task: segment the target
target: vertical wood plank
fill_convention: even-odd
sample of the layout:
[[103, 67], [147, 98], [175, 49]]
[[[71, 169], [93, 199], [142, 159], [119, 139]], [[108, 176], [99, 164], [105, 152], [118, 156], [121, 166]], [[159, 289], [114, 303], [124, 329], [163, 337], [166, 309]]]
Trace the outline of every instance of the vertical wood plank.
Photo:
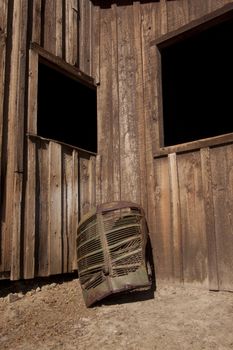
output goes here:
[[29, 279], [35, 277], [35, 238], [36, 216], [35, 218], [36, 210], [36, 144], [29, 139], [28, 138], [27, 145], [27, 173], [26, 190], [25, 211], [24, 247], [24, 278]]
[[178, 168], [178, 173], [180, 189], [180, 202], [182, 226], [183, 248], [183, 256], [184, 278], [184, 283], [195, 283], [199, 285], [208, 286], [207, 245], [205, 233], [205, 221], [204, 210], [203, 189], [201, 171], [201, 164], [200, 153], [197, 151], [186, 154], [179, 155], [177, 160]]
[[79, 181], [80, 189], [80, 215], [81, 217], [90, 211], [90, 205], [89, 186], [89, 175], [90, 177], [89, 170], [89, 160], [83, 157], [79, 157], [79, 171], [80, 177]]
[[134, 29], [134, 37], [135, 59], [136, 68], [135, 81], [135, 93], [136, 97], [135, 114], [135, 118], [137, 122], [137, 128], [138, 126], [137, 134], [139, 154], [139, 165], [140, 191], [140, 203], [144, 209], [147, 214], [147, 197], [146, 199], [147, 191], [147, 186], [146, 155], [146, 135], [145, 126], [144, 103], [143, 76], [143, 68], [142, 47], [141, 24], [141, 17], [140, 2], [135, 2], [133, 5]]
[[56, 48], [57, 44], [56, 33], [57, 35], [56, 28], [56, 6], [57, 0], [43, 0], [44, 2], [44, 13], [43, 32], [43, 36], [44, 34], [43, 41], [43, 47], [51, 53], [56, 55]]
[[180, 206], [179, 185], [177, 163], [176, 155], [177, 154], [173, 153], [168, 155], [169, 169], [170, 184], [171, 198], [171, 231], [173, 243], [172, 251], [173, 259], [173, 273], [174, 279], [180, 282], [184, 281], [183, 280], [183, 261], [182, 236], [181, 219]]
[[69, 266], [69, 271], [77, 270], [77, 258], [76, 239], [78, 223], [80, 219], [80, 206], [81, 204], [79, 199], [80, 197], [79, 175], [79, 163], [80, 159], [77, 151], [73, 149], [72, 158], [72, 182], [73, 180], [72, 187], [72, 227], [71, 236], [69, 236], [69, 249], [70, 253]]
[[[7, 26], [7, 1], [5, 0], [0, 2], [0, 8], [0, 59], [0, 164], [2, 164], [1, 160], [2, 154], [2, 150], [3, 124], [3, 108], [5, 81], [5, 74], [6, 52], [6, 48]], [[1, 178], [1, 166], [0, 168], [0, 180]]]
[[[7, 13], [8, 9], [6, 0], [0, 2], [0, 59], [0, 185], [2, 190], [2, 181], [3, 159], [3, 135], [3, 131], [5, 127], [6, 122], [4, 116], [4, 108], [5, 86], [5, 79], [6, 57], [6, 49], [7, 27]], [[0, 207], [0, 271], [4, 270], [2, 262], [4, 251], [1, 247], [4, 247], [4, 237], [1, 231], [1, 218], [2, 210]], [[2, 203], [3, 194], [0, 190], [0, 203]]]
[[10, 259], [5, 259], [6, 267], [6, 271], [9, 271], [9, 263], [11, 267], [11, 279], [18, 279], [20, 276], [20, 263], [21, 221], [22, 187], [23, 157], [24, 135], [24, 92], [25, 82], [24, 78], [25, 72], [26, 56], [25, 52], [26, 48], [27, 5], [27, 4], [24, 0], [12, 4], [11, 12], [13, 12], [12, 17], [11, 47], [10, 68], [11, 66], [9, 85], [8, 107], [7, 109], [8, 113], [7, 140], [7, 159], [6, 182], [6, 203], [5, 220], [3, 228], [7, 234], [5, 242], [5, 252], [11, 251]]
[[91, 74], [95, 79], [97, 86], [100, 82], [100, 8], [101, 7], [93, 5], [92, 16], [92, 27], [91, 25], [92, 31], [92, 65]]
[[39, 202], [38, 225], [38, 248], [37, 259], [36, 263], [38, 276], [49, 276], [49, 260], [48, 262], [49, 254], [48, 220], [49, 206], [49, 196], [48, 198], [49, 190], [49, 142], [40, 140], [42, 141], [37, 141], [38, 145], [38, 162], [36, 171], [38, 172], [38, 183], [37, 185], [39, 188], [37, 192], [37, 199], [35, 199]]
[[233, 231], [233, 168], [233, 145], [229, 145], [227, 146], [222, 146], [211, 150], [211, 165], [212, 173], [213, 193], [215, 224], [216, 235], [217, 255], [219, 286], [220, 290], [233, 291]]
[[33, 9], [32, 28], [32, 42], [36, 42], [36, 43], [40, 44], [41, 38], [41, 6], [42, 0], [34, 0], [33, 3]]
[[90, 156], [88, 167], [89, 177], [89, 190], [90, 206], [89, 210], [95, 208], [96, 204], [96, 166], [96, 157], [94, 156]]
[[80, 0], [80, 8], [79, 6], [80, 14], [80, 20], [79, 41], [79, 68], [85, 73], [89, 75], [91, 74], [91, 64], [92, 66], [91, 59], [91, 45], [92, 45], [91, 41], [91, 37], [90, 32], [91, 34], [92, 16], [92, 2], [89, 0]]
[[182, 0], [178, 1], [171, 1], [167, 2], [167, 18], [168, 24], [167, 22], [168, 31], [176, 30], [176, 29], [185, 24], [188, 23], [189, 19], [189, 5], [187, 0]]
[[54, 142], [49, 142], [49, 182], [48, 195], [49, 201], [48, 224], [49, 248], [49, 274], [51, 275], [58, 274], [62, 272], [62, 229], [61, 225], [62, 221], [62, 181], [61, 150], [61, 146]]
[[207, 242], [208, 256], [208, 266], [209, 290], [219, 290], [218, 275], [217, 257], [216, 240], [214, 206], [213, 200], [212, 181], [211, 163], [210, 156], [210, 152], [209, 148], [204, 148], [200, 150], [201, 158], [202, 175], [203, 187], [204, 200], [205, 214], [205, 222]]
[[79, 50], [78, 45], [79, 37], [78, 39], [79, 33], [79, 15], [80, 17], [79, 11], [78, 0], [66, 0], [65, 5], [66, 3], [65, 12], [65, 51], [66, 55], [65, 56], [65, 60], [72, 65], [78, 65], [78, 60], [79, 62], [78, 56], [78, 52]]
[[189, 6], [189, 12], [190, 20], [194, 20], [208, 13], [209, 11], [208, 1], [198, 0], [192, 1], [194, 0], [188, 0]]
[[136, 67], [134, 43], [134, 19], [131, 7], [127, 6], [119, 6], [117, 10], [118, 14], [118, 38], [119, 42], [118, 47], [118, 68], [119, 90], [119, 98], [120, 102], [119, 107], [120, 143], [121, 165], [121, 200], [129, 200], [135, 202], [140, 203], [140, 199], [139, 156], [137, 126], [137, 122], [135, 119], [135, 115], [136, 97], [134, 92], [136, 81], [135, 82]]
[[112, 163], [113, 169], [110, 170], [110, 174], [112, 175], [113, 182], [112, 186], [113, 190], [112, 196], [112, 200], [120, 200], [121, 192], [120, 187], [121, 189], [120, 168], [120, 136], [119, 113], [119, 102], [118, 79], [118, 36], [117, 13], [117, 7], [115, 3], [112, 6], [111, 31], [112, 42], [111, 53], [111, 58], [112, 80], [112, 146]]
[[98, 154], [96, 157], [96, 204], [98, 205], [102, 203], [102, 179], [101, 174], [102, 174], [101, 170], [102, 166], [101, 161], [101, 155]]
[[38, 83], [38, 54], [32, 50], [30, 50], [29, 53], [29, 67], [28, 88], [28, 113], [27, 128], [27, 132], [30, 133], [36, 134], [37, 132], [37, 105]]
[[[160, 228], [164, 221], [156, 221], [160, 218], [157, 214], [159, 209], [156, 197], [156, 184], [159, 180], [155, 177], [159, 176], [160, 162], [159, 162], [157, 170], [157, 163], [153, 160], [154, 144], [159, 144], [158, 111], [159, 106], [158, 93], [156, 89], [156, 76], [158, 68], [156, 61], [155, 49], [150, 47], [150, 41], [162, 34], [160, 33], [165, 30], [167, 21], [166, 14], [166, 3], [165, 1], [157, 3], [149, 3], [141, 4], [141, 13], [142, 23], [141, 27], [142, 47], [143, 82], [144, 99], [145, 133], [145, 152], [146, 156], [147, 182], [147, 218], [153, 250], [153, 254], [157, 277], [162, 276], [161, 277], [165, 276], [167, 271], [167, 278], [171, 277], [170, 261], [166, 259], [168, 255], [170, 259], [170, 255], [165, 254], [163, 249], [170, 249], [169, 248], [169, 240], [167, 244], [164, 248], [162, 237], [164, 237]], [[169, 227], [165, 227], [165, 236]], [[165, 212], [166, 214], [168, 209], [167, 208]], [[162, 235], [160, 236], [158, 232]]]
[[154, 218], [154, 222], [153, 224], [154, 230], [152, 233], [152, 237], [154, 245], [154, 260], [156, 271], [156, 275], [157, 279], [164, 280], [173, 280], [173, 258], [171, 228], [172, 219], [171, 206], [169, 172], [168, 162], [166, 158], [156, 159], [155, 170], [155, 189], [154, 193], [155, 197]]
[[63, 266], [62, 270], [64, 274], [69, 271], [69, 262], [70, 258], [69, 243], [69, 239], [71, 239], [71, 235], [75, 233], [72, 232], [72, 223], [73, 205], [73, 201], [72, 196], [74, 195], [72, 187], [73, 183], [72, 182], [72, 155], [65, 150], [63, 150], [63, 227], [62, 244]]
[[101, 9], [101, 16], [100, 20], [101, 24], [100, 37], [100, 59], [101, 63], [100, 70], [100, 85], [98, 89], [98, 151], [101, 157], [101, 172], [100, 176], [101, 180], [101, 198], [103, 202], [111, 201], [113, 197], [113, 176], [112, 171], [113, 167], [112, 150], [113, 145], [112, 122], [112, 66], [112, 49], [111, 28], [112, 8]]
[[55, 54], [60, 57], [62, 58], [63, 54], [63, 13], [62, 0], [57, 0], [55, 4], [55, 25], [56, 31], [55, 35], [56, 43]]

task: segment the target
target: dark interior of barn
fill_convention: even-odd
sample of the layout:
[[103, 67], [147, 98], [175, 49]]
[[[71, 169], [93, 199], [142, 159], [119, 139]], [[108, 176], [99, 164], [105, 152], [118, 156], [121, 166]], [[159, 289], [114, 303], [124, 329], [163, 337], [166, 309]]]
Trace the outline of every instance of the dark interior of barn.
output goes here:
[[97, 152], [97, 117], [96, 94], [96, 89], [88, 86], [76, 80], [71, 78], [57, 70], [45, 64], [40, 62], [38, 73], [38, 107], [37, 132], [39, 136], [55, 140], [93, 152]]
[[232, 101], [233, 61], [233, 19], [214, 26], [198, 33], [192, 34], [188, 37], [161, 49], [162, 73], [163, 111], [164, 131], [164, 146], [174, 145], [233, 132], [233, 105]]

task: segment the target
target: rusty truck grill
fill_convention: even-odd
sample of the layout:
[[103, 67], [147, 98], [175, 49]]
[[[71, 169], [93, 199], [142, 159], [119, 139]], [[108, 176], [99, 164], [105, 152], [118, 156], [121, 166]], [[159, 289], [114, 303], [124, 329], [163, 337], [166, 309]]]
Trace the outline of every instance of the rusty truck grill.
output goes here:
[[147, 235], [145, 219], [143, 210], [137, 204], [126, 202], [114, 202], [101, 205], [94, 211], [86, 215], [79, 224], [77, 236], [77, 248], [78, 270], [80, 280], [86, 305], [89, 306], [108, 295], [120, 291], [150, 286], [146, 265], [145, 250]]

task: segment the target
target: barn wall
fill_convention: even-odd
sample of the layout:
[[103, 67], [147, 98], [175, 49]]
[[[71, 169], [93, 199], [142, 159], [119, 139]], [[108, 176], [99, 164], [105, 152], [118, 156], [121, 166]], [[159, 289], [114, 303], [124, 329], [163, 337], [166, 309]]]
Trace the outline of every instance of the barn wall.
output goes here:
[[[193, 282], [207, 286], [212, 289], [233, 290], [232, 229], [232, 144], [201, 148], [181, 154], [175, 152], [154, 159], [154, 147], [159, 141], [159, 91], [160, 67], [151, 41], [230, 2], [229, 0], [118, 1], [60, 0], [0, 0], [0, 152], [1, 162], [0, 175], [1, 185], [0, 278], [20, 279], [72, 271], [76, 266], [74, 247], [74, 228], [79, 217], [97, 203], [113, 200], [128, 200], [140, 203], [146, 211], [154, 252], [157, 280], [168, 280], [188, 283]], [[36, 137], [37, 85], [37, 70], [38, 54], [30, 46], [30, 42], [35, 42], [49, 52], [94, 78], [97, 85], [98, 99], [98, 156], [82, 152], [64, 145]]]
[[[233, 247], [231, 214], [233, 202], [231, 177], [232, 177], [232, 144], [215, 147], [204, 147], [181, 154], [174, 152], [158, 158], [153, 157], [154, 147], [159, 141], [159, 127], [158, 118], [160, 111], [159, 91], [160, 69], [155, 52], [155, 47], [151, 45], [151, 41], [223, 6], [232, 1], [224, 0], [187, 0], [161, 1], [111, 1], [107, 4], [100, 4], [100, 54], [99, 58], [100, 70], [99, 103], [99, 152], [102, 157], [101, 172], [101, 200], [131, 200], [142, 204], [146, 211], [153, 244], [157, 279], [199, 284], [212, 289], [233, 290], [233, 262], [231, 252]], [[216, 166], [221, 163], [221, 167]]]
[[98, 54], [94, 55], [99, 46], [93, 44], [98, 34], [95, 30], [94, 14], [96, 9], [89, 0], [0, 0], [0, 164], [0, 181], [1, 185], [0, 198], [0, 215], [1, 219], [0, 234], [0, 278], [21, 279], [70, 272], [76, 269], [76, 261], [75, 240], [77, 223], [81, 215], [95, 205], [95, 193], [96, 183], [95, 179], [96, 155], [32, 135], [37, 135], [37, 91], [38, 53], [30, 47], [31, 42], [37, 43], [47, 51], [86, 74], [98, 78]]

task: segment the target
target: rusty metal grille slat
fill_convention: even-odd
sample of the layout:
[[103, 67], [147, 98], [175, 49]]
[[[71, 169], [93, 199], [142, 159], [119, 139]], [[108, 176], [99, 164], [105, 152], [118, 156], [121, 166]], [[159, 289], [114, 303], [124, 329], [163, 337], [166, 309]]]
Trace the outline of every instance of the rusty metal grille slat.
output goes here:
[[[85, 301], [88, 306], [105, 296], [114, 292], [115, 288], [119, 290], [127, 288], [136, 288], [136, 286], [150, 286], [144, 260], [145, 254], [144, 254], [146, 238], [145, 225], [144, 223], [145, 219], [142, 209], [136, 205], [120, 208], [121, 203], [108, 203], [103, 206], [102, 211], [97, 208], [95, 215], [91, 215], [82, 221], [78, 228], [77, 237], [77, 248], [78, 270], [81, 284]], [[126, 282], [125, 277], [130, 274], [133, 280], [125, 285]], [[106, 205], [110, 207], [106, 211]], [[138, 269], [141, 272], [137, 275]]]

